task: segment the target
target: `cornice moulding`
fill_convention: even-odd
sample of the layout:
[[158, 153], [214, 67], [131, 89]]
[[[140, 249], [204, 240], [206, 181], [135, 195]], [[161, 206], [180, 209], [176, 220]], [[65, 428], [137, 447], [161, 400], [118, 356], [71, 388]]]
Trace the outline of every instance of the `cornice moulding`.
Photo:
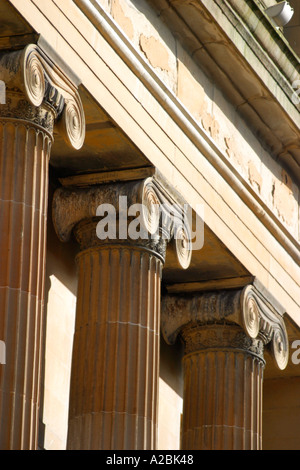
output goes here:
[[[149, 0], [150, 5], [155, 7], [163, 21], [167, 22], [175, 37], [179, 38], [197, 63], [215, 82], [236, 108], [240, 114], [252, 127], [254, 132], [275, 159], [279, 159], [286, 167], [295, 181], [300, 182], [300, 141], [299, 137], [300, 107], [293, 98], [296, 90], [293, 86], [300, 77], [300, 66], [299, 59], [281, 33], [276, 30], [256, 1], [242, 2], [238, 0], [192, 0], [188, 2], [181, 0]], [[232, 75], [231, 71], [242, 64], [246, 79], [240, 74]], [[248, 86], [249, 80], [253, 81], [255, 93], [249, 93]]]
[[119, 55], [133, 72], [141, 81], [188, 137], [230, 185], [261, 222], [296, 262], [300, 264], [300, 245], [273, 213], [263, 202], [247, 182], [243, 178], [211, 138], [185, 107], [159, 77], [153, 69], [131, 43], [113, 19], [106, 12], [97, 0], [74, 0], [74, 2]]

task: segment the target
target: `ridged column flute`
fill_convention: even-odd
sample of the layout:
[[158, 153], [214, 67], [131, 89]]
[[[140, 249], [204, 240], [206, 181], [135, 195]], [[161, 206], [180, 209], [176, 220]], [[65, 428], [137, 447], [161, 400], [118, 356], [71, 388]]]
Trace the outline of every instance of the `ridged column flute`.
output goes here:
[[182, 431], [182, 449], [225, 450], [238, 450], [242, 449], [257, 450], [261, 448], [262, 438], [262, 390], [263, 372], [265, 363], [261, 356], [262, 348], [259, 343], [255, 345], [258, 353], [254, 353], [253, 339], [247, 338], [240, 328], [229, 325], [215, 325], [199, 328], [196, 335], [187, 328], [182, 334], [187, 345], [183, 361], [184, 373], [184, 401]]
[[6, 363], [1, 365], [0, 406], [0, 449], [34, 449], [37, 441], [39, 382], [41, 359], [42, 312], [44, 292], [45, 244], [47, 203], [48, 163], [51, 138], [47, 133], [31, 124], [10, 120], [0, 120], [0, 172], [1, 176], [0, 191], [1, 206], [0, 211], [0, 224], [3, 229], [0, 236], [1, 267], [0, 274], [0, 336], [6, 346]]
[[[159, 342], [160, 290], [162, 261], [154, 255], [141, 248], [113, 247], [90, 250], [81, 253], [78, 258], [79, 284], [73, 359], [69, 428], [69, 448], [108, 449], [153, 449], [155, 444], [157, 421], [156, 409], [159, 369]], [[78, 427], [83, 431], [78, 434]]]
[[[171, 234], [166, 232], [163, 238], [160, 225], [159, 199], [151, 183], [147, 181], [103, 186], [85, 190], [59, 189], [54, 196], [54, 219], [57, 232], [63, 241], [72, 229], [81, 249], [77, 258], [78, 274], [78, 287], [76, 321], [73, 350], [69, 413], [68, 450], [135, 450], [156, 449], [158, 397], [160, 328], [161, 278], [167, 244]], [[91, 216], [97, 212], [97, 205], [110, 204], [113, 208], [117, 207], [119, 196], [128, 198], [126, 209], [141, 202], [142, 224], [148, 233], [147, 237], [132, 238], [124, 236], [124, 232], [130, 232], [130, 224], [117, 209], [115, 221], [118, 225], [115, 236], [111, 239], [100, 240], [97, 236], [97, 220]], [[157, 236], [148, 237], [157, 230]]]
[[0, 339], [5, 345], [5, 363], [0, 365], [0, 450], [33, 450], [37, 448], [42, 350], [44, 287], [46, 247], [46, 221], [48, 198], [48, 166], [56, 119], [64, 113], [65, 101], [59, 90], [55, 88], [47, 74], [37, 47], [30, 45], [23, 50], [2, 54], [0, 58], [0, 77], [5, 85], [5, 103], [0, 105], [0, 255], [1, 259], [0, 274]]
[[282, 316], [264, 296], [265, 290], [261, 291], [250, 285], [241, 290], [218, 291], [187, 296], [165, 296], [162, 305], [162, 329], [165, 340], [172, 345], [179, 335], [184, 345], [184, 354], [183, 361], [184, 383], [182, 429], [182, 450], [259, 450], [262, 446], [262, 400], [264, 361], [264, 347], [271, 347], [277, 366], [281, 369], [286, 368], [288, 357], [288, 339]]

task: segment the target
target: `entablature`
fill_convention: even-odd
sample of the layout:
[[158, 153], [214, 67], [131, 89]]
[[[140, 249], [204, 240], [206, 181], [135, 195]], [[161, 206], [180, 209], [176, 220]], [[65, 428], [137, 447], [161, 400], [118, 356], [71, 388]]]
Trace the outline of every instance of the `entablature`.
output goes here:
[[[197, 63], [220, 88], [250, 126], [255, 134], [276, 160], [281, 162], [299, 185], [300, 178], [300, 140], [299, 135], [300, 113], [300, 102], [297, 92], [297, 83], [300, 77], [300, 68], [299, 59], [283, 35], [281, 31], [276, 29], [257, 0], [248, 2], [237, 0], [193, 0], [188, 2], [181, 0], [149, 0], [150, 5], [157, 9], [161, 17]], [[232, 72], [239, 69], [238, 73]]]

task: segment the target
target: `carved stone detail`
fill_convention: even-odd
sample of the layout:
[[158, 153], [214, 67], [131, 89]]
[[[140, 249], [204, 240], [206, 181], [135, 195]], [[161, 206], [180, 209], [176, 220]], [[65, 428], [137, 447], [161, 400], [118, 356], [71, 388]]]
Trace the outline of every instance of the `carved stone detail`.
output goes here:
[[244, 332], [238, 325], [218, 324], [196, 325], [195, 324], [184, 326], [181, 332], [181, 338], [183, 339], [185, 346], [185, 355], [200, 351], [225, 350], [230, 350], [245, 352], [249, 352], [253, 355], [257, 356], [260, 360], [264, 362], [263, 357], [263, 352], [264, 346], [262, 340], [250, 338]]
[[251, 450], [260, 449], [262, 445], [262, 387], [265, 362], [263, 358], [263, 342], [258, 339], [253, 339], [247, 336], [239, 325], [218, 323], [194, 327], [188, 325], [183, 328], [182, 335], [185, 342], [185, 354], [183, 358], [183, 372], [184, 380], [182, 426], [182, 449], [197, 450]]
[[84, 109], [77, 89], [72, 82], [68, 81], [62, 73], [48, 57], [40, 50], [40, 60], [44, 68], [47, 79], [61, 94], [64, 98], [64, 106], [59, 118], [56, 122], [56, 130], [64, 139], [67, 144], [76, 150], [80, 149], [84, 143], [86, 126]]
[[[86, 249], [94, 246], [106, 244], [117, 244], [140, 245], [157, 253], [164, 263], [167, 245], [171, 240], [176, 253], [179, 266], [185, 270], [189, 265], [191, 258], [191, 248], [189, 244], [189, 229], [187, 221], [182, 216], [179, 205], [174, 208], [171, 204], [167, 203], [161, 190], [151, 177], [144, 180], [100, 185], [87, 188], [60, 188], [55, 192], [53, 200], [53, 220], [56, 232], [61, 241], [67, 242], [73, 232], [82, 249]], [[98, 239], [96, 226], [100, 218], [97, 212], [99, 205], [112, 205], [116, 210], [117, 230], [115, 239]], [[127, 232], [128, 225], [131, 221], [133, 214], [128, 209], [137, 205], [141, 208], [140, 221], [143, 229], [142, 234], [138, 239], [132, 239]], [[126, 207], [120, 207], [120, 197], [126, 197]]]
[[55, 116], [50, 108], [43, 106], [36, 107], [30, 104], [24, 97], [22, 93], [15, 91], [8, 91], [7, 96], [6, 103], [0, 106], [0, 119], [1, 121], [9, 119], [17, 125], [21, 120], [27, 125], [29, 123], [41, 127], [52, 137], [54, 129], [55, 120]]
[[[223, 291], [217, 291], [186, 297], [170, 295], [164, 297], [162, 303], [162, 319], [161, 323], [163, 336], [168, 344], [173, 344], [178, 336], [188, 327], [189, 333], [203, 325], [218, 324], [238, 325], [251, 341], [252, 347], [256, 341], [272, 349], [274, 359], [278, 368], [282, 370], [286, 367], [288, 359], [288, 337], [283, 319], [279, 312], [264, 297], [255, 286], [250, 285], [241, 290]], [[186, 330], [185, 337], [188, 335]]]
[[30, 45], [19, 51], [0, 53], [0, 78], [5, 98], [0, 105], [0, 151], [1, 219], [13, 230], [3, 230], [0, 236], [0, 255], [1, 261], [0, 284], [0, 298], [1, 312], [0, 337], [6, 342], [8, 360], [0, 375], [0, 449], [33, 450], [37, 448], [41, 385], [39, 372], [42, 364], [44, 285], [45, 272], [48, 192], [48, 170], [51, 146], [53, 141], [56, 122], [62, 121], [67, 99], [79, 100], [79, 96], [64, 76], [55, 81], [54, 67], [36, 46]]
[[25, 95], [30, 103], [35, 106], [40, 106], [44, 100], [46, 89], [46, 82], [43, 67], [38, 57], [37, 51], [31, 46], [28, 46], [22, 53], [21, 57], [23, 60], [21, 64], [23, 84]]
[[238, 290], [223, 290], [207, 292], [191, 296], [169, 295], [162, 297], [161, 326], [163, 336], [168, 344], [173, 344], [179, 335], [184, 344], [183, 371], [184, 382], [182, 428], [182, 449], [233, 450], [261, 449], [262, 443], [262, 395], [263, 373], [265, 365], [264, 348], [271, 346], [276, 364], [281, 369], [286, 368], [288, 352], [288, 343], [286, 331], [282, 316], [283, 310], [255, 279], [254, 284]]
[[[58, 188], [53, 197], [52, 218], [56, 232], [61, 241], [67, 242], [73, 234], [80, 246], [80, 252], [77, 256], [78, 278], [78, 290], [70, 392], [68, 450], [84, 448], [93, 450], [114, 449], [154, 449], [156, 445], [159, 368], [161, 285], [161, 275], [168, 244], [178, 232], [182, 207], [173, 204], [167, 189], [153, 177], [143, 179], [83, 187]], [[178, 263], [185, 262], [191, 255], [178, 254]], [[87, 370], [85, 364], [91, 365]]]
[[260, 328], [260, 320], [259, 309], [254, 297], [251, 294], [251, 289], [248, 288], [248, 296], [244, 291], [243, 297], [243, 301], [242, 310], [243, 314], [242, 317], [243, 323], [243, 327], [245, 331], [250, 338], [255, 338], [258, 336]]
[[78, 101], [74, 99], [66, 100], [61, 119], [57, 122], [57, 128], [60, 134], [62, 134], [67, 144], [77, 150], [81, 148], [83, 144], [85, 136], [85, 123], [83, 117], [81, 106], [80, 106]]
[[28, 45], [25, 49], [18, 51], [2, 53], [0, 59], [0, 74], [1, 78], [9, 89], [17, 89], [23, 92], [27, 100], [34, 106], [40, 106], [43, 101], [45, 93], [46, 85], [43, 67], [42, 66], [37, 56], [36, 51], [32, 45]]
[[5, 83], [7, 98], [6, 103], [0, 107], [0, 117], [21, 119], [41, 126], [52, 135], [55, 126], [69, 145], [76, 149], [82, 148], [85, 136], [85, 119], [82, 104], [78, 92], [72, 84], [55, 69], [55, 67], [36, 45], [28, 45], [22, 50], [0, 54], [0, 79]]

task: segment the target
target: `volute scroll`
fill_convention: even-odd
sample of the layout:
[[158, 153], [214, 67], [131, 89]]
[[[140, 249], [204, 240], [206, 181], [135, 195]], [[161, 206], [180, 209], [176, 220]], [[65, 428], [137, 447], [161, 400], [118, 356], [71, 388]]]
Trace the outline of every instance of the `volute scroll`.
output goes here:
[[[287, 366], [289, 354], [289, 346], [288, 337], [284, 321], [282, 316], [271, 303], [266, 300], [259, 290], [252, 286], [247, 286], [243, 291], [241, 299], [243, 306], [243, 323], [245, 330], [249, 335], [248, 330], [251, 334], [251, 329], [256, 332], [257, 331], [256, 337], [260, 338], [264, 343], [267, 346], [271, 349], [273, 357], [277, 366], [280, 370], [284, 370]], [[255, 327], [253, 326], [255, 322]]]
[[210, 325], [228, 325], [239, 326], [244, 333], [253, 343], [258, 342], [271, 350], [273, 359], [280, 370], [285, 369], [288, 363], [289, 349], [288, 335], [283, 318], [276, 305], [273, 305], [254, 285], [248, 285], [242, 289], [236, 290], [221, 290], [188, 295], [173, 294], [165, 295], [162, 300], [161, 327], [163, 336], [168, 344], [174, 344], [178, 336], [181, 336], [185, 329], [189, 331], [194, 331], [199, 327]]
[[[8, 96], [7, 103], [1, 108], [1, 116], [11, 117], [14, 115], [19, 119], [31, 120], [45, 127], [52, 134], [56, 129], [68, 144], [77, 151], [81, 148], [85, 139], [85, 118], [83, 106], [77, 89], [36, 44], [29, 44], [24, 49], [0, 54], [0, 79], [5, 85], [5, 90]], [[27, 112], [18, 113], [18, 108], [24, 108]]]
[[[189, 229], [187, 221], [181, 222], [179, 206], [174, 208], [157, 187], [152, 177], [142, 180], [119, 182], [109, 184], [95, 185], [83, 188], [71, 187], [61, 187], [55, 192], [53, 200], [53, 218], [55, 229], [61, 241], [68, 241], [73, 231], [84, 221], [91, 221], [94, 226], [90, 225], [93, 235], [93, 245], [97, 246], [110, 243], [115, 244], [121, 241], [130, 245], [142, 245], [159, 253], [161, 258], [165, 261], [167, 244], [177, 256], [179, 269], [186, 269], [189, 265], [191, 258], [191, 251], [188, 243]], [[111, 211], [112, 221], [116, 226], [116, 231], [112, 231], [112, 238], [107, 231], [107, 238], [96, 236], [97, 231], [96, 227], [101, 221], [104, 212]], [[136, 230], [140, 223], [141, 230]]]

